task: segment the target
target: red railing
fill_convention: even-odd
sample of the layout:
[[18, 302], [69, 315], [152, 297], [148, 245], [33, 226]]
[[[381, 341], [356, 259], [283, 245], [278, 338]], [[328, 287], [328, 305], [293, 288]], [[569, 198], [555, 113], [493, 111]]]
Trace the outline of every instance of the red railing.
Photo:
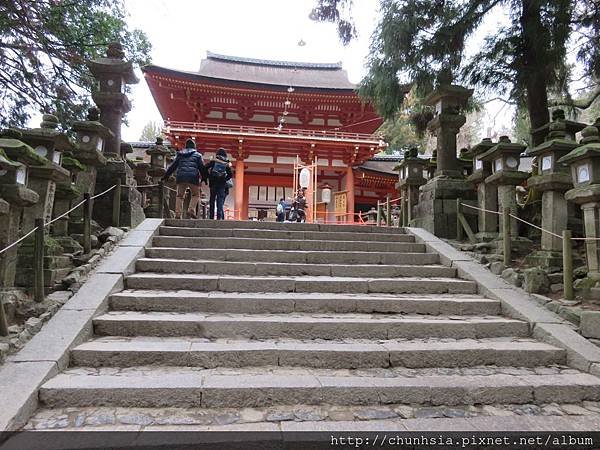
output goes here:
[[194, 132], [201, 132], [219, 134], [227, 134], [239, 136], [274, 137], [283, 136], [300, 139], [318, 139], [355, 141], [381, 147], [387, 146], [380, 136], [370, 134], [358, 133], [353, 133], [330, 130], [315, 130], [288, 128], [279, 129], [275, 127], [240, 126], [217, 124], [173, 121], [164, 121], [166, 134], [175, 134], [179, 133], [183, 135], [190, 134]]

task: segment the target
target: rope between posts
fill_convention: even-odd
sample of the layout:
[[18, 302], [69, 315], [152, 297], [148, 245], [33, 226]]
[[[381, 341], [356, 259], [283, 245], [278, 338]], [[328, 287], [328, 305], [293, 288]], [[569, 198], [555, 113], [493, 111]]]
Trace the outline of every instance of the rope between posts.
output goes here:
[[53, 219], [44, 225], [44, 226], [48, 226], [57, 221], [63, 218], [86, 202], [85, 198], [84, 200], [83, 200], [79, 203], [66, 212], [59, 216]]
[[90, 200], [97, 198], [104, 195], [105, 194], [109, 192], [117, 187], [117, 185], [113, 185], [113, 186], [109, 188], [103, 192], [94, 196], [90, 197]]
[[553, 236], [558, 238], [563, 239], [562, 236], [544, 229], [536, 225], [522, 219], [512, 214], [509, 214], [509, 216], [526, 224]]
[[11, 248], [24, 240], [32, 234], [39, 228], [37, 227], [36, 227], [33, 229], [28, 233], [19, 239], [8, 246], [1, 250], [0, 251], [0, 255]]
[[[39, 227], [35, 227], [29, 232], [14, 242], [10, 244], [6, 247], [0, 250], [0, 255], [18, 244], [24, 240], [36, 231]], [[44, 224], [44, 227], [48, 226], [61, 219], [78, 208], [86, 202], [85, 198], [79, 203], [75, 206], [66, 212], [59, 216]], [[90, 197], [90, 200], [97, 198], [104, 195], [114, 189], [118, 185], [114, 185], [101, 193], [94, 196]]]
[[[551, 235], [562, 240], [563, 238], [562, 236], [542, 228], [536, 225], [516, 216], [510, 213], [509, 216], [541, 231]], [[462, 203], [461, 202], [461, 206], [462, 206], [485, 212], [492, 213], [497, 215], [501, 215], [501, 212], [489, 210]], [[600, 241], [600, 238], [583, 237], [579, 238], [571, 238], [571, 240], [590, 241]]]

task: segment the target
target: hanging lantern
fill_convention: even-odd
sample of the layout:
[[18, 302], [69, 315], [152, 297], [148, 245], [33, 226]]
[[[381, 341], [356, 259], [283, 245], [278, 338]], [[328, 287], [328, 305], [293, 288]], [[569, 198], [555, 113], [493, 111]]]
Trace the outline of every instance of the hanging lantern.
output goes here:
[[321, 201], [326, 204], [329, 204], [331, 201], [332, 186], [331, 186], [327, 183], [326, 183], [321, 186]]
[[303, 188], [308, 188], [310, 184], [311, 173], [309, 169], [307, 168], [303, 168], [300, 172], [299, 179], [300, 187]]

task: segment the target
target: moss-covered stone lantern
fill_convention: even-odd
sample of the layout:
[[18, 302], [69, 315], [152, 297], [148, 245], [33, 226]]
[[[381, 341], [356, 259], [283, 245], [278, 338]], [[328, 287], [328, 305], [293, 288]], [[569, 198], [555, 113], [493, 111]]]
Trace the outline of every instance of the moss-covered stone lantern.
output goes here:
[[[517, 210], [515, 186], [522, 184], [528, 177], [528, 173], [519, 171], [520, 157], [521, 153], [525, 150], [526, 146], [521, 144], [511, 142], [507, 136], [501, 136], [498, 143], [482, 154], [477, 157], [482, 161], [491, 163], [492, 174], [485, 178], [485, 183], [491, 185], [497, 186], [498, 194], [498, 203], [500, 210], [508, 209], [512, 214], [516, 215]], [[511, 218], [510, 228], [511, 236], [515, 237], [518, 236], [517, 219]]]
[[[496, 184], [489, 184], [485, 183], [485, 179], [492, 175], [492, 165], [490, 161], [482, 161], [479, 157], [496, 145], [490, 138], [484, 138], [481, 142], [471, 148], [468, 154], [472, 159], [472, 163], [473, 173], [466, 179], [477, 188], [477, 204], [479, 208], [491, 211], [497, 211], [498, 207], [498, 193]], [[478, 212], [478, 230], [476, 237], [480, 240], [490, 240], [495, 239], [498, 235], [498, 215], [480, 210]]]
[[149, 171], [150, 176], [154, 178], [159, 178], [163, 176], [166, 171], [167, 163], [167, 158], [172, 152], [164, 145], [164, 141], [162, 137], [157, 137], [155, 144], [150, 147], [145, 153], [150, 156], [150, 163], [151, 167]]
[[[23, 134], [16, 130], [5, 130], [0, 135], [0, 196], [9, 206], [8, 211], [0, 216], [0, 248], [4, 248], [19, 238], [23, 232], [27, 232], [31, 229], [24, 229], [22, 225], [23, 218], [29, 214], [28, 208], [37, 203], [40, 199], [38, 194], [27, 187], [29, 165], [45, 165], [45, 160], [37, 155], [32, 148], [20, 140]], [[9, 288], [14, 286], [16, 272], [18, 247], [16, 246], [0, 255], [0, 287]]]
[[573, 150], [558, 160], [559, 163], [568, 164], [571, 170], [571, 176], [574, 187], [565, 193], [565, 199], [580, 205], [583, 212], [584, 224], [586, 237], [592, 240], [585, 240], [588, 269], [588, 277], [600, 281], [600, 240], [600, 214], [600, 133], [598, 128], [594, 126], [588, 126], [582, 132], [581, 146]]
[[[568, 203], [564, 196], [565, 192], [573, 187], [572, 178], [568, 166], [558, 161], [580, 145], [574, 140], [576, 130], [580, 129], [584, 125], [573, 122], [566, 123], [563, 110], [555, 110], [552, 114], [552, 120], [547, 127], [549, 131], [543, 143], [528, 150], [526, 155], [538, 158], [537, 171], [528, 181], [528, 186], [542, 193], [542, 228], [560, 236], [563, 230], [567, 229], [568, 215]], [[526, 260], [528, 264], [544, 267], [560, 267], [562, 263], [562, 239], [549, 233], [542, 232], [541, 239], [541, 250], [528, 255]]]

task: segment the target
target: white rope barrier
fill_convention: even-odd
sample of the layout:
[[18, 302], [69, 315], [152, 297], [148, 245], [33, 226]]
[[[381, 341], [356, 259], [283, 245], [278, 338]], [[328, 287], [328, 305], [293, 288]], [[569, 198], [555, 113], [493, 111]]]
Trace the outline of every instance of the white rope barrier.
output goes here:
[[[509, 216], [528, 225], [541, 231], [551, 235], [562, 240], [563, 238], [562, 236], [542, 228], [536, 225], [516, 216], [510, 213]], [[461, 202], [461, 206], [462, 206], [485, 212], [492, 213], [497, 215], [501, 215], [501, 212], [489, 210], [462, 203]], [[600, 241], [600, 238], [583, 237], [579, 238], [571, 238], [574, 242], [575, 240], [580, 241]]]
[[544, 229], [536, 225], [526, 221], [512, 214], [509, 214], [509, 216], [526, 224], [541, 231], [551, 235], [558, 238], [562, 239], [562, 236]]
[[4, 253], [5, 252], [11, 248], [18, 244], [24, 240], [32, 234], [39, 228], [37, 227], [36, 227], [33, 229], [28, 233], [16, 241], [4, 248], [5, 249], [0, 250], [0, 254]]
[[95, 199], [104, 195], [117, 187], [117, 185], [113, 185], [113, 186], [109, 188], [103, 192], [99, 194], [95, 195], [89, 198], [91, 199]]
[[73, 211], [78, 208], [86, 202], [85, 198], [84, 200], [83, 200], [79, 203], [66, 212], [61, 215], [57, 217], [45, 224], [45, 226], [48, 226], [57, 221], [61, 219], [69, 214]]

